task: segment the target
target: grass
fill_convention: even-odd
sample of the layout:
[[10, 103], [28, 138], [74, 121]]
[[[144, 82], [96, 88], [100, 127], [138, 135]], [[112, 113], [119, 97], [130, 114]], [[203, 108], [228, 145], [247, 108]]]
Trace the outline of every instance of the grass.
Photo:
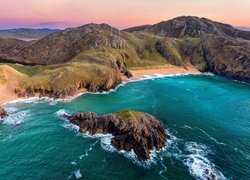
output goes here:
[[195, 46], [199, 46], [202, 42], [201, 38], [187, 38], [187, 40], [193, 44]]
[[141, 113], [136, 111], [127, 110], [123, 110], [123, 111], [116, 112], [115, 114], [117, 115], [123, 120], [127, 123], [129, 123], [133, 121], [139, 121], [141, 118]]
[[[20, 87], [22, 89], [32, 88], [31, 89], [58, 90], [60, 91], [70, 89], [80, 83], [89, 84], [96, 86], [101, 86], [111, 84], [116, 79], [120, 78], [120, 74], [116, 67], [117, 61], [125, 63], [129, 70], [150, 69], [157, 69], [171, 67], [170, 63], [177, 64], [183, 61], [183, 56], [181, 53], [181, 48], [185, 45], [185, 40], [178, 40], [174, 38], [165, 38], [153, 35], [153, 34], [138, 32], [140, 33], [123, 33], [122, 36], [125, 40], [127, 44], [124, 49], [115, 49], [110, 47], [100, 46], [96, 48], [90, 46], [79, 53], [67, 63], [47, 66], [24, 66], [13, 64], [0, 63], [0, 65], [6, 64], [7, 65], [24, 75], [21, 80]], [[170, 56], [170, 59], [168, 59], [158, 52], [156, 48], [156, 44], [157, 40], [161, 42], [164, 49]], [[197, 46], [200, 42], [200, 38], [188, 38], [189, 41]], [[0, 75], [0, 83], [5, 83], [5, 79]]]

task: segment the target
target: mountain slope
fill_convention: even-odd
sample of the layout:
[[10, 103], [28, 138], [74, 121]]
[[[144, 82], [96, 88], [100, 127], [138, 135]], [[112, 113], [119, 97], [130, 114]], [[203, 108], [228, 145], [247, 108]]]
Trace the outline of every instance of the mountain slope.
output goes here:
[[[186, 63], [190, 63], [201, 71], [208, 71], [216, 74], [243, 81], [250, 82], [250, 32], [236, 29], [232, 26], [212, 21], [205, 18], [201, 18], [189, 16], [181, 16], [168, 21], [164, 21], [151, 26], [146, 25], [127, 29], [124, 32], [136, 33], [141, 32], [148, 33], [163, 37], [179, 38], [175, 40], [175, 41], [181, 52], [182, 56], [181, 58], [176, 58], [170, 63], [177, 65], [182, 65]], [[156, 48], [164, 57], [171, 57], [169, 50], [164, 43], [158, 41]]]
[[19, 28], [17, 29], [10, 29], [0, 30], [0, 38], [30, 38], [39, 39], [49, 35], [50, 34], [60, 31], [59, 29], [50, 29], [46, 28], [42, 29], [33, 29], [23, 28]]
[[[86, 89], [90, 91], [100, 91], [107, 90], [116, 86], [123, 81], [121, 79], [121, 74], [132, 77], [128, 68], [170, 64], [185, 67], [192, 66], [203, 72], [209, 72], [226, 77], [246, 82], [250, 82], [250, 42], [248, 39], [249, 32], [242, 31], [234, 29], [232, 26], [226, 25], [202, 18], [192, 17], [179, 17], [172, 20], [164, 22], [151, 26], [142, 26], [138, 28], [132, 28], [124, 31], [120, 31], [106, 24], [89, 24], [76, 28], [70, 28], [50, 35], [37, 41], [25, 42], [20, 40], [10, 39], [0, 39], [0, 62], [7, 63], [18, 71], [26, 75], [16, 89], [16, 93], [21, 97], [28, 97], [36, 95], [60, 98], [70, 95], [81, 89]], [[16, 65], [12, 65], [15, 63], [21, 64], [25, 66]]]
[[230, 25], [224, 24], [217, 22], [204, 18], [200, 18], [192, 16], [182, 16], [170, 20], [161, 22], [151, 26], [148, 25], [130, 28], [129, 29], [125, 29], [124, 31], [129, 32], [135, 32], [142, 31], [165, 37], [173, 37], [177, 38], [190, 37], [199, 37], [206, 34], [210, 34], [226, 36], [234, 38], [240, 38], [250, 40], [250, 32], [248, 31], [244, 31], [237, 29]]

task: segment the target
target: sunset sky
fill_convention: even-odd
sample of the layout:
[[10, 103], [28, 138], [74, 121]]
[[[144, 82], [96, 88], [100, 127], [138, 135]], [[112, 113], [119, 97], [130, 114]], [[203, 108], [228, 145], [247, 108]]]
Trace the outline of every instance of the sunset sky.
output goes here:
[[117, 0], [0, 0], [0, 28], [12, 28], [21, 27], [40, 28], [44, 27], [55, 28], [61, 28], [77, 26], [92, 22], [97, 23], [107, 23], [120, 29], [132, 26], [146, 24], [152, 24], [179, 16], [184, 15], [189, 15], [203, 17], [237, 26], [246, 27], [250, 27], [250, 0], [123, 0], [125, 1]]

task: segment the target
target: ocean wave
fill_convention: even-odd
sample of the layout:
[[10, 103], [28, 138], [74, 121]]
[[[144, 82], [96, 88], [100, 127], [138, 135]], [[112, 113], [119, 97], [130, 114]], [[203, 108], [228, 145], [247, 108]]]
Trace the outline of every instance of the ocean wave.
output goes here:
[[[167, 151], [164, 152], [164, 156], [171, 158], [175, 158], [173, 159], [181, 162], [187, 167], [190, 174], [197, 179], [217, 179], [223, 180], [226, 179], [222, 172], [219, 171], [217, 166], [210, 161], [208, 157], [209, 155], [213, 153], [212, 149], [205, 145], [206, 144], [202, 144], [195, 142], [185, 142], [184, 139], [180, 139], [173, 135], [171, 135], [171, 140], [168, 147]], [[164, 167], [163, 160], [161, 164], [163, 168], [164, 169], [159, 172], [159, 175], [163, 175], [163, 174], [166, 170]], [[185, 127], [188, 128], [189, 130], [189, 127]]]
[[206, 145], [195, 143], [197, 142], [186, 142], [185, 145], [186, 150], [189, 154], [184, 156], [183, 162], [189, 169], [190, 174], [194, 176], [195, 178], [200, 179], [222, 179], [220, 180], [226, 179], [225, 177], [207, 157], [207, 156], [211, 151]]
[[199, 130], [204, 134], [211, 140], [215, 142], [217, 144], [221, 145], [225, 145], [226, 147], [226, 144], [221, 142], [220, 142], [209, 134], [202, 129], [200, 128], [195, 128]]
[[62, 118], [65, 116], [69, 116], [70, 114], [67, 110], [63, 109], [58, 110], [56, 113], [55, 113], [57, 117]]
[[163, 161], [164, 161], [163, 157], [160, 157], [161, 165], [163, 169], [159, 171], [159, 175], [164, 179], [168, 179], [164, 176], [164, 173], [168, 172], [167, 171], [167, 166], [165, 165]]
[[206, 135], [209, 139], [213, 141], [217, 144], [219, 145], [223, 145], [226, 146], [226, 144], [218, 141], [217, 139], [213, 137], [205, 131], [203, 129], [196, 127], [194, 127], [194, 128], [187, 125], [184, 125], [182, 128], [186, 129], [197, 130], [201, 131], [204, 135]]
[[5, 110], [7, 111], [8, 115], [8, 116], [2, 119], [2, 123], [5, 124], [17, 125], [22, 124], [25, 118], [29, 115], [29, 111], [27, 110], [20, 111], [17, 109], [13, 107], [6, 107]]
[[195, 129], [187, 125], [185, 125], [181, 128], [188, 129]]
[[98, 140], [96, 141], [92, 144], [90, 145], [88, 149], [85, 150], [85, 154], [79, 156], [79, 159], [82, 160], [83, 158], [88, 156], [90, 154], [88, 153], [92, 151], [94, 146], [100, 141]]
[[[148, 75], [147, 74], [140, 78], [136, 79], [130, 79], [126, 81], [129, 82], [136, 82], [140, 81], [151, 80], [163, 78], [168, 77], [177, 77], [191, 75], [197, 75], [195, 74], [184, 73], [168, 74], [160, 74], [154, 73], [156, 74]], [[201, 74], [196, 74], [199, 75]]]

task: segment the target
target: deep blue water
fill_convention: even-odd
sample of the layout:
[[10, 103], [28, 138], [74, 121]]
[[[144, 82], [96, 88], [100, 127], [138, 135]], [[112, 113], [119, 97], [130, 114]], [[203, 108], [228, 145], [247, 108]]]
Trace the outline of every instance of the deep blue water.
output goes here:
[[[10, 115], [0, 126], [0, 179], [74, 179], [78, 178], [87, 179], [202, 179], [215, 176], [219, 179], [250, 179], [250, 85], [228, 80], [217, 76], [189, 75], [191, 76], [168, 77], [137, 82], [129, 83], [121, 87], [115, 92], [108, 94], [85, 94], [70, 102], [33, 101], [4, 105]], [[99, 114], [110, 113], [123, 109], [128, 109], [142, 111], [152, 114], [162, 122], [172, 137], [165, 150], [153, 153], [152, 160], [143, 164], [137, 162], [132, 153], [118, 152], [109, 145], [110, 137], [90, 137], [77, 133], [73, 126], [59, 118], [58, 114], [66, 112], [73, 113], [80, 111], [93, 111]]]

